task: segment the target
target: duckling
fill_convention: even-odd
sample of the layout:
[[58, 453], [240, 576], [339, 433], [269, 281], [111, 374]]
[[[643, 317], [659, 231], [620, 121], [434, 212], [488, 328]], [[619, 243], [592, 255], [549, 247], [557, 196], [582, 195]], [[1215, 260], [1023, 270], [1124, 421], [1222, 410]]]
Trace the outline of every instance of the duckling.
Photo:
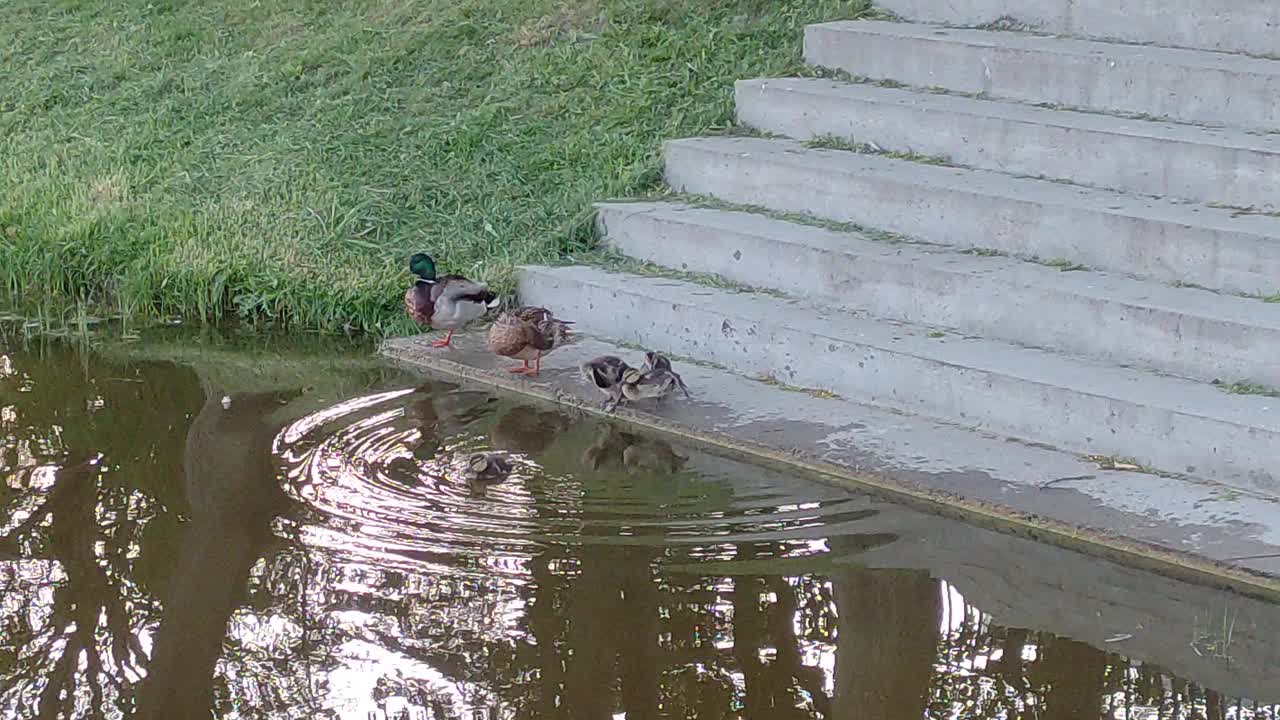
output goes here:
[[508, 456], [500, 453], [473, 453], [468, 457], [466, 478], [472, 481], [499, 482], [508, 478], [514, 468], [514, 464]]
[[625, 398], [633, 401], [647, 399], [656, 399], [660, 401], [672, 394], [678, 389], [689, 395], [684, 383], [674, 371], [670, 369], [670, 362], [664, 357], [655, 353], [650, 353], [654, 358], [646, 357], [646, 366], [651, 368], [647, 370], [631, 369], [623, 373], [621, 391]]
[[[539, 375], [541, 357], [572, 338], [569, 328], [572, 322], [557, 319], [545, 308], [522, 306], [502, 313], [490, 328], [488, 336], [488, 348], [497, 355], [523, 360], [523, 367], [509, 368], [509, 372], [534, 376]], [[535, 361], [535, 367], [530, 367], [530, 360]]]
[[689, 392], [681, 376], [673, 370], [670, 360], [665, 356], [659, 353], [652, 351], [646, 351], [645, 358], [644, 369], [649, 372], [651, 378], [655, 373], [660, 374], [664, 374], [670, 377], [687, 398], [691, 397]]
[[624, 374], [633, 369], [623, 360], [617, 356], [605, 355], [581, 363], [580, 368], [581, 374], [607, 397], [602, 406], [607, 411], [612, 412], [624, 398], [623, 394], [622, 381]]
[[420, 325], [448, 330], [446, 337], [432, 343], [433, 347], [443, 348], [451, 346], [451, 339], [454, 332], [484, 315], [488, 309], [496, 308], [500, 303], [498, 297], [483, 283], [472, 281], [460, 275], [446, 275], [437, 277], [434, 258], [425, 253], [416, 253], [410, 258], [409, 269], [416, 277], [414, 284], [405, 292], [404, 305], [407, 314]]

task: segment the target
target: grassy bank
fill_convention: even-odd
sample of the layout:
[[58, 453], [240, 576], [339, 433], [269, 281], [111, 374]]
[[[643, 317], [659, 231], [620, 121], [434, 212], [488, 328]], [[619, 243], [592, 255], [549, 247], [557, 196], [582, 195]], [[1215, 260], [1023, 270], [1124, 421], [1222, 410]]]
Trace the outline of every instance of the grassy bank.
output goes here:
[[643, 193], [658, 183], [660, 140], [714, 131], [731, 123], [733, 80], [797, 70], [804, 23], [858, 16], [866, 0], [338, 0], [334, 1], [10, 0], [0, 31], [0, 199], [0, 302], [80, 302], [103, 312], [276, 319], [298, 329], [396, 331], [405, 254], [420, 247], [435, 251], [447, 270], [477, 275], [507, 289], [515, 263], [553, 261], [589, 241], [584, 221], [592, 200]]

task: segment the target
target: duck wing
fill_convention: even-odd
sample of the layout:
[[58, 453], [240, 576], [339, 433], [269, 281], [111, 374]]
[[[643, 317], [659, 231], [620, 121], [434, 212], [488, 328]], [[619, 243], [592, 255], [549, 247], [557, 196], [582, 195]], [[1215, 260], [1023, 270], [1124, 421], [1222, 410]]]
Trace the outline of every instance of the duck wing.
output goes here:
[[446, 275], [439, 278], [432, 288], [432, 301], [435, 302], [444, 297], [448, 301], [468, 301], [488, 304], [496, 300], [496, 294], [489, 290], [487, 284], [470, 280], [460, 275]]
[[566, 333], [571, 322], [558, 319], [548, 310], [544, 308], [531, 306], [523, 306], [513, 311], [516, 316], [528, 330], [529, 346], [541, 351], [547, 351], [553, 349], [559, 338]]

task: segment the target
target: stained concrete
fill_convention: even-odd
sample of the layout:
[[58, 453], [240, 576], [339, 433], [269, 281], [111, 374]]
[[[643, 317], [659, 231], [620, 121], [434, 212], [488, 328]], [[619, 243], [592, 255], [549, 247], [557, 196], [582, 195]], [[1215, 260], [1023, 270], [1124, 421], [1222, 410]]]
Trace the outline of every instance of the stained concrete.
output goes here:
[[[746, 453], [774, 466], [825, 469], [836, 486], [886, 492], [900, 500], [1013, 532], [1160, 570], [1168, 575], [1221, 583], [1280, 598], [1280, 505], [1277, 501], [1190, 479], [1105, 469], [1079, 456], [835, 398], [815, 396], [764, 383], [728, 371], [676, 360], [676, 365], [694, 396], [618, 410], [620, 419]], [[962, 590], [983, 607], [1022, 608], [996, 616], [1097, 640], [1112, 632], [1130, 632], [1141, 609], [1185, 592], [1172, 581], [1151, 582], [1141, 571], [1110, 566], [1105, 579], [1091, 579], [1102, 561], [1066, 554], [1061, 550], [958, 524], [915, 532], [902, 529], [908, 525], [923, 528], [927, 520], [887, 520], [875, 530], [902, 533], [913, 544], [893, 544], [867, 555], [872, 564], [926, 567], [944, 577], [962, 577]], [[581, 380], [576, 366], [586, 358], [612, 353], [639, 362], [639, 350], [585, 337], [544, 357], [542, 375], [535, 379], [515, 378], [504, 371], [510, 362], [484, 351], [482, 331], [457, 336], [453, 350], [431, 348], [426, 337], [391, 340], [381, 350], [390, 357], [433, 372], [463, 377], [597, 412], [601, 396]], [[1181, 632], [1190, 632], [1189, 616], [1209, 617], [1209, 590], [1196, 590], [1175, 604], [1181, 609], [1156, 612], [1168, 619], [1145, 627], [1165, 634], [1174, 622]], [[1066, 609], [1079, 601], [1086, 607], [1129, 606], [1113, 628], [1110, 613], [1072, 618]], [[1271, 647], [1270, 634], [1262, 634], [1258, 648]], [[1017, 598], [1028, 595], [1042, 599], [1023, 606]], [[575, 315], [567, 307], [554, 309], [567, 317]], [[1275, 667], [1273, 658], [1256, 667]], [[1180, 653], [1191, 664], [1193, 653]]]
[[740, 80], [736, 86], [735, 104], [739, 121], [747, 126], [801, 140], [831, 136], [875, 145], [885, 151], [947, 157], [952, 164], [1073, 182], [1077, 184], [1203, 202], [1271, 210], [1280, 205], [1280, 136], [1052, 109], [959, 96], [805, 78]]
[[878, 5], [907, 20], [974, 26], [998, 22], [1029, 27], [1037, 31], [1126, 42], [1275, 56], [1280, 55], [1280, 5], [1270, 0], [877, 0]]
[[1280, 63], [1269, 60], [1201, 51], [1097, 42], [1070, 38], [874, 21], [841, 21], [808, 26], [805, 32], [805, 58], [809, 63], [877, 80], [888, 80], [923, 88], [936, 87], [959, 93], [981, 93], [983, 97], [1075, 107], [1101, 112], [1135, 113], [1184, 122], [1224, 125], [1257, 130], [1280, 129]]
[[943, 327], [1014, 343], [1086, 356], [1108, 364], [1138, 366], [1204, 380], [1245, 380], [1280, 387], [1280, 304], [1094, 272], [1069, 272], [1012, 258], [960, 254], [939, 246], [869, 240], [865, 235], [788, 222], [758, 214], [665, 203], [606, 203], [598, 206], [597, 233], [610, 246], [631, 257], [682, 270], [717, 274], [745, 285], [776, 290], [829, 306], [864, 311], [874, 317]]
[[725, 137], [677, 140], [666, 143], [666, 181], [677, 190], [713, 196], [729, 202], [795, 212], [897, 232], [931, 242], [965, 248], [992, 248], [1018, 255], [1061, 258], [1103, 270], [1245, 294], [1272, 294], [1280, 281], [1280, 216], [1245, 215], [1222, 209], [1011, 176], [997, 172], [932, 165], [855, 152], [807, 148], [797, 141]]
[[1276, 473], [1275, 458], [1280, 455], [1280, 399], [1229, 394], [1206, 384], [1104, 365], [979, 338], [935, 334], [928, 328], [833, 312], [785, 298], [728, 291], [668, 279], [609, 273], [588, 267], [528, 268], [520, 272], [520, 298], [530, 304], [552, 308], [577, 308], [578, 329], [716, 363], [748, 375], [764, 374], [793, 385], [824, 388], [860, 401], [1080, 452], [1135, 457], [1142, 465], [1214, 479], [1230, 486], [1280, 496], [1280, 473]]

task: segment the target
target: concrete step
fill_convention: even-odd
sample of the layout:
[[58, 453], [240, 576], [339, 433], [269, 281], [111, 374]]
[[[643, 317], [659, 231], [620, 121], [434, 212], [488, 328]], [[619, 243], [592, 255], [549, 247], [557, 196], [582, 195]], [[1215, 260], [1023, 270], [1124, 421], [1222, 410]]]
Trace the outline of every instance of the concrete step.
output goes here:
[[1226, 210], [1141, 197], [986, 171], [937, 166], [848, 151], [811, 149], [795, 141], [721, 137], [670, 141], [666, 147], [666, 181], [678, 191], [709, 195], [740, 205], [752, 205], [878, 228], [932, 242], [963, 248], [991, 248], [1026, 257], [1063, 258], [1105, 271], [1244, 294], [1271, 294], [1280, 288], [1280, 218], [1264, 215], [1242, 215]]
[[1280, 129], [1280, 62], [1211, 52], [1119, 44], [968, 29], [945, 29], [926, 25], [868, 21], [843, 21], [807, 26], [803, 51], [809, 63], [872, 79], [1030, 103], [1043, 103], [1107, 112], [1131, 113], [1192, 123], [1214, 124], [1261, 130]]
[[1271, 56], [1280, 55], [1280, 5], [1271, 0], [945, 0], [877, 0], [878, 5], [905, 19], [967, 26], [996, 25], [1050, 33], [1119, 41]]
[[955, 164], [1070, 181], [1086, 185], [1235, 206], [1272, 210], [1280, 205], [1280, 136], [1050, 109], [1019, 104], [818, 79], [758, 79], [737, 82], [736, 103], [739, 120], [748, 126], [802, 140], [826, 136], [874, 143], [883, 150], [949, 157]]
[[1095, 272], [1070, 272], [1006, 257], [980, 257], [952, 252], [936, 246], [875, 241], [861, 235], [788, 222], [758, 214], [665, 203], [608, 203], [598, 205], [598, 232], [609, 245], [631, 257], [682, 270], [717, 274], [742, 284], [781, 291], [817, 303], [864, 311], [874, 317], [949, 328], [961, 332], [1088, 357], [1110, 365], [1132, 365], [1203, 380], [1247, 380], [1280, 388], [1280, 305], [1190, 288], [1179, 288]]
[[576, 329], [718, 364], [744, 374], [766, 374], [790, 385], [825, 388], [852, 400], [936, 418], [995, 433], [1048, 444], [1074, 452], [1133, 456], [1143, 464], [1220, 481], [1235, 488], [1280, 495], [1280, 478], [1273, 459], [1280, 453], [1280, 401], [1270, 398], [1230, 395], [1202, 383], [1089, 363], [1043, 351], [959, 336], [934, 337], [921, 326], [875, 321], [811, 306], [796, 300], [717, 289], [669, 279], [610, 273], [586, 267], [530, 268], [520, 270], [521, 301], [559, 309], [576, 322]]

